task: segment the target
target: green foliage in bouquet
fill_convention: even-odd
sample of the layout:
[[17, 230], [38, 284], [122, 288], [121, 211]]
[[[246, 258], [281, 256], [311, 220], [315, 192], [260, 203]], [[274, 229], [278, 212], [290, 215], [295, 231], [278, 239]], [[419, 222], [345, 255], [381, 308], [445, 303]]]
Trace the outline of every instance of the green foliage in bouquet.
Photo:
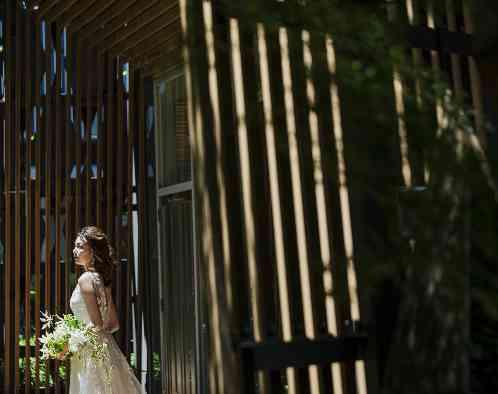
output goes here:
[[41, 358], [45, 360], [51, 359], [66, 360], [73, 357], [82, 357], [84, 352], [95, 364], [104, 367], [106, 377], [110, 380], [110, 368], [108, 346], [99, 333], [93, 325], [87, 325], [72, 314], [56, 315], [51, 315], [47, 313], [42, 313], [42, 319], [43, 324], [42, 328], [45, 332], [39, 340], [42, 345], [41, 350], [42, 355]]

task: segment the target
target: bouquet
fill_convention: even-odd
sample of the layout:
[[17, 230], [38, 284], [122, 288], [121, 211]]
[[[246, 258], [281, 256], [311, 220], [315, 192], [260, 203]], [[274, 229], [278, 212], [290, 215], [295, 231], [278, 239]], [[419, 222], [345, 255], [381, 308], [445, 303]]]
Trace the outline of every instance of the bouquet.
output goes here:
[[89, 356], [96, 362], [105, 366], [109, 365], [108, 361], [109, 353], [107, 349], [107, 345], [98, 334], [94, 327], [87, 325], [73, 315], [67, 314], [61, 316], [57, 315], [52, 315], [42, 312], [42, 316], [41, 321], [44, 323], [42, 329], [46, 332], [38, 339], [42, 345], [41, 350], [42, 354], [41, 358], [45, 360], [52, 359], [65, 360], [74, 356], [81, 357], [83, 351], [88, 352]]

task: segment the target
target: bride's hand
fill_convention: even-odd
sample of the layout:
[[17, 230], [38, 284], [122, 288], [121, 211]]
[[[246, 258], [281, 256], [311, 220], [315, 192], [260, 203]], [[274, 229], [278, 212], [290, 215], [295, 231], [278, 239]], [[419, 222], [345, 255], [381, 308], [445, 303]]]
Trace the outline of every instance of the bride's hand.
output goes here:
[[69, 352], [68, 344], [66, 344], [63, 351], [57, 354], [56, 358], [61, 361], [63, 361], [66, 357], [66, 356]]

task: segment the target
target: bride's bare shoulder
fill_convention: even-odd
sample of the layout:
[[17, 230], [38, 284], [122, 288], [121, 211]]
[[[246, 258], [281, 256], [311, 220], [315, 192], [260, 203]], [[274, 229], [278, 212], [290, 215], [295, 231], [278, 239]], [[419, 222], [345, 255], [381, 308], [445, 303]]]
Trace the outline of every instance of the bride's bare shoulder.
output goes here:
[[86, 291], [93, 292], [94, 290], [94, 282], [93, 284], [94, 278], [94, 274], [91, 272], [87, 271], [80, 275], [78, 279], [78, 284], [80, 287], [82, 291]]

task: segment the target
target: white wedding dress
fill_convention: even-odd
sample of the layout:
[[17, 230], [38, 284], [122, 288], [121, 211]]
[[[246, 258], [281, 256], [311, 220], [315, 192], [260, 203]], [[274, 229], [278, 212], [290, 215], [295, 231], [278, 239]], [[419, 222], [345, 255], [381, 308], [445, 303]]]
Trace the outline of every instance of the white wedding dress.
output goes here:
[[[105, 332], [101, 332], [102, 340], [108, 345], [110, 365], [105, 368], [95, 363], [88, 353], [86, 355], [84, 349], [81, 353], [81, 357], [75, 356], [71, 358], [70, 394], [146, 394], [116, 342], [112, 334]], [[73, 314], [87, 324], [91, 322], [84, 300], [81, 294], [79, 285], [76, 285], [70, 300], [70, 306]], [[86, 274], [91, 274], [93, 286], [96, 293], [98, 305], [104, 322], [107, 320], [108, 306], [106, 294], [102, 279], [98, 273], [91, 273], [87, 272]]]

